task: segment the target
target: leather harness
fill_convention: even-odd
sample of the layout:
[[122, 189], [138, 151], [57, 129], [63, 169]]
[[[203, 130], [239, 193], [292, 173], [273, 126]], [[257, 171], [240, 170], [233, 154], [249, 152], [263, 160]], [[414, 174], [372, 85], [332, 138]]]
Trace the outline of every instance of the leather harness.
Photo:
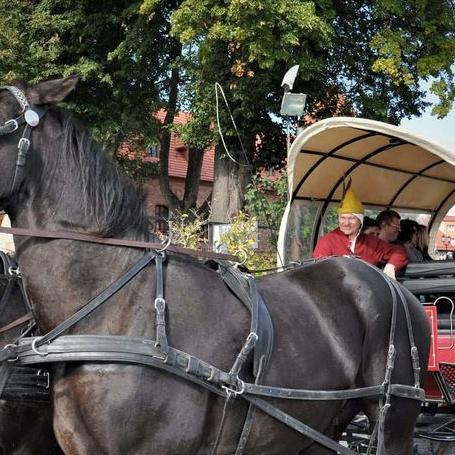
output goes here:
[[[271, 322], [263, 302], [259, 300], [252, 277], [244, 274], [222, 262], [218, 264], [219, 272], [231, 290], [239, 296], [243, 294], [240, 300], [250, 306], [252, 315], [251, 330], [230, 371], [225, 372], [199, 358], [170, 346], [167, 339], [165, 318], [166, 304], [163, 293], [163, 276], [162, 267], [165, 256], [164, 252], [148, 251], [136, 264], [72, 316], [41, 337], [23, 338], [16, 343], [5, 346], [0, 352], [0, 392], [11, 372], [12, 363], [26, 366], [59, 362], [101, 362], [139, 364], [164, 370], [197, 384], [226, 399], [226, 404], [236, 397], [241, 397], [250, 403], [244, 428], [235, 454], [239, 455], [243, 453], [251, 426], [255, 408], [259, 409], [304, 435], [327, 447], [344, 455], [354, 455], [353, 451], [341, 445], [282, 411], [260, 397], [269, 397], [296, 400], [341, 400], [365, 397], [379, 397], [381, 410], [374, 434], [378, 435], [378, 454], [384, 453], [384, 425], [386, 414], [390, 407], [390, 398], [393, 396], [424, 401], [424, 391], [420, 388], [419, 375], [420, 371], [418, 355], [414, 342], [407, 304], [397, 284], [378, 271], [388, 285], [393, 297], [393, 305], [387, 366], [382, 384], [364, 388], [341, 390], [314, 390], [282, 388], [243, 381], [240, 377], [241, 368], [260, 338], [268, 339], [259, 353], [255, 379], [261, 379], [271, 351], [272, 334], [266, 327]], [[155, 300], [156, 318], [156, 340], [118, 336], [74, 335], [61, 335], [107, 300], [154, 260], [156, 267], [157, 291]], [[398, 299], [405, 310], [413, 362], [414, 386], [390, 383], [396, 354], [394, 344]], [[234, 281], [243, 281], [242, 287], [234, 286]]]
[[[33, 367], [17, 366], [11, 366], [9, 377], [3, 378], [4, 384], [4, 388], [3, 393], [0, 393], [0, 397], [9, 401], [30, 401], [43, 400], [48, 401], [50, 398], [49, 388], [50, 384], [50, 377], [49, 372], [43, 369]], [[31, 305], [26, 292], [16, 263], [11, 256], [0, 250], [0, 257], [4, 272], [0, 275], [0, 279], [7, 280], [7, 284], [0, 301], [0, 314], [4, 309], [10, 298], [15, 286], [19, 287], [26, 312], [24, 315], [0, 328], [0, 334], [5, 333], [15, 328], [26, 325], [23, 329], [21, 335], [13, 342], [17, 343], [22, 336], [31, 333], [36, 327], [33, 315], [31, 311]]]
[[[13, 364], [23, 366], [46, 364], [58, 362], [96, 362], [129, 363], [150, 366], [169, 372], [199, 385], [225, 399], [225, 408], [212, 454], [216, 451], [228, 405], [234, 397], [241, 397], [250, 403], [243, 431], [235, 455], [241, 455], [244, 451], [251, 428], [255, 407], [322, 445], [344, 455], [355, 455], [353, 451], [341, 445], [282, 411], [260, 397], [271, 397], [295, 400], [341, 400], [364, 397], [380, 397], [380, 415], [370, 443], [370, 450], [377, 434], [377, 454], [384, 454], [384, 424], [392, 395], [420, 401], [424, 401], [424, 392], [419, 383], [420, 366], [407, 304], [397, 284], [378, 271], [388, 285], [392, 295], [393, 303], [388, 355], [384, 379], [381, 385], [357, 389], [321, 391], [283, 388], [260, 385], [272, 348], [273, 333], [270, 317], [251, 276], [242, 274], [225, 263], [219, 262], [215, 265], [231, 291], [250, 309], [252, 315], [250, 332], [230, 371], [226, 372], [190, 354], [176, 349], [169, 345], [166, 333], [166, 304], [163, 292], [163, 262], [165, 255], [156, 244], [129, 240], [105, 239], [78, 233], [53, 233], [33, 230], [0, 228], [0, 232], [47, 238], [57, 238], [149, 249], [144, 256], [125, 273], [73, 315], [43, 336], [37, 337], [22, 337], [12, 344], [6, 345], [0, 352], [0, 396], [7, 396], [7, 381], [14, 378]], [[156, 340], [118, 336], [72, 335], [61, 335], [106, 301], [153, 261], [156, 267], [155, 325], [156, 329]], [[14, 96], [22, 109], [19, 116], [0, 125], [0, 136], [15, 132], [19, 126], [25, 124], [22, 136], [19, 141], [15, 172], [10, 192], [14, 195], [23, 181], [26, 157], [30, 146], [31, 129], [38, 124], [45, 111], [29, 104], [23, 92], [16, 87], [2, 86]], [[398, 299], [402, 304], [406, 317], [414, 375], [414, 386], [390, 383], [396, 354], [394, 345]], [[249, 383], [242, 380], [239, 375], [248, 356], [254, 349], [255, 355], [254, 367], [255, 383]]]

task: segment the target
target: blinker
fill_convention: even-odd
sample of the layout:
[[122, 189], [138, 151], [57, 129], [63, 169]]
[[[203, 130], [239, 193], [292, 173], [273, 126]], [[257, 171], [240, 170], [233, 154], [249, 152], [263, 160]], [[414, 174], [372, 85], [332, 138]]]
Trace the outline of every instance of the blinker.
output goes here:
[[39, 124], [40, 118], [39, 114], [34, 110], [30, 109], [27, 109], [24, 114], [24, 118], [27, 124], [31, 126], [31, 127], [35, 127]]

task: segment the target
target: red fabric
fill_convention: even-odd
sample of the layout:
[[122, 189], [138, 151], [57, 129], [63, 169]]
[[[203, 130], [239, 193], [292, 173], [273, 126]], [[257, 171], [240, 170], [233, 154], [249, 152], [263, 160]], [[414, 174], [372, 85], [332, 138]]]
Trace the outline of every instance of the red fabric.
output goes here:
[[361, 234], [357, 237], [354, 254], [351, 251], [349, 238], [338, 228], [320, 238], [313, 253], [313, 257], [317, 258], [320, 257], [350, 255], [355, 255], [376, 266], [383, 264], [389, 263], [395, 266], [397, 270], [404, 268], [408, 262], [408, 258], [405, 248], [399, 245], [390, 244], [374, 236]]

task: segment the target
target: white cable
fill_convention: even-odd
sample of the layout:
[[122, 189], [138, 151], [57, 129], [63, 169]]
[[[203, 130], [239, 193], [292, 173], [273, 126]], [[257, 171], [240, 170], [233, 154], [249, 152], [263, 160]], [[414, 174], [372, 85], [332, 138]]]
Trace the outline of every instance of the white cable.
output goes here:
[[[223, 90], [220, 84], [217, 81], [215, 84], [216, 112], [217, 125], [222, 144], [226, 153], [230, 159], [232, 161], [240, 166], [246, 167], [250, 166], [249, 160], [244, 148], [243, 144], [234, 119], [233, 117]], [[232, 123], [236, 132], [243, 153], [247, 164], [240, 163], [232, 156], [228, 149], [224, 139], [220, 124], [219, 111], [219, 106], [218, 89], [221, 93], [223, 98], [229, 114]]]

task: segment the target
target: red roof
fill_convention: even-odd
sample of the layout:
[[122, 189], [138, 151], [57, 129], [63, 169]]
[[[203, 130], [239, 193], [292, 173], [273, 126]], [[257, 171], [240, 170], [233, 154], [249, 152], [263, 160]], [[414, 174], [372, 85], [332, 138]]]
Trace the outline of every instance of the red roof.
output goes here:
[[[188, 148], [184, 142], [174, 133], [171, 136], [169, 155], [169, 176], [184, 178], [186, 177], [188, 161]], [[201, 172], [201, 181], [213, 182], [214, 176], [214, 147], [210, 147], [205, 150]], [[190, 116], [190, 113], [178, 112], [174, 119], [174, 124], [183, 124], [187, 122]], [[154, 115], [161, 121], [163, 121], [166, 114], [164, 110], [161, 110]], [[144, 160], [151, 161], [159, 161], [159, 158], [148, 157]]]

